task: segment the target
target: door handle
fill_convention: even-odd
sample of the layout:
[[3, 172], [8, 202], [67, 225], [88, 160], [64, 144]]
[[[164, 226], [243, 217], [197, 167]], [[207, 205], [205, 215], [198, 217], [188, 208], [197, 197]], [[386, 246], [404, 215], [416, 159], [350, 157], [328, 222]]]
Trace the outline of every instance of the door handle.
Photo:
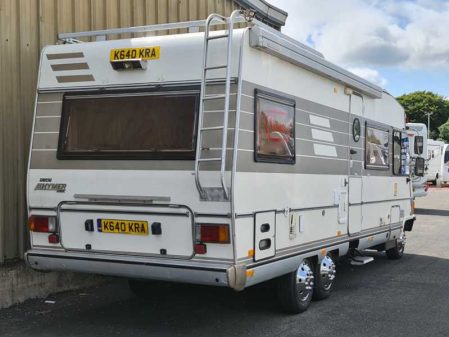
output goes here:
[[350, 150], [350, 154], [353, 155], [357, 153], [357, 151], [351, 148]]

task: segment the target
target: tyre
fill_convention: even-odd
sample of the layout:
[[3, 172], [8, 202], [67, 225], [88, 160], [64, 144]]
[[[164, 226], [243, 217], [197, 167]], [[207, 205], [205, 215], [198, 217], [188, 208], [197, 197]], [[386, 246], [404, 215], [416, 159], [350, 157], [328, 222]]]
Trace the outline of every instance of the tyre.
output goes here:
[[306, 311], [310, 304], [313, 293], [313, 285], [314, 279], [311, 261], [308, 259], [304, 259], [297, 270], [279, 278], [277, 282], [277, 289], [278, 297], [282, 308], [286, 313], [297, 314]]
[[402, 258], [402, 257], [404, 253], [405, 245], [405, 241], [403, 237], [400, 237], [397, 241], [396, 239], [396, 243], [394, 247], [387, 250], [386, 249], [386, 254], [389, 259], [396, 260]]
[[314, 281], [314, 285], [313, 300], [321, 300], [325, 299], [329, 297], [334, 287], [336, 275], [336, 268], [335, 263], [331, 255], [327, 255], [315, 266]]

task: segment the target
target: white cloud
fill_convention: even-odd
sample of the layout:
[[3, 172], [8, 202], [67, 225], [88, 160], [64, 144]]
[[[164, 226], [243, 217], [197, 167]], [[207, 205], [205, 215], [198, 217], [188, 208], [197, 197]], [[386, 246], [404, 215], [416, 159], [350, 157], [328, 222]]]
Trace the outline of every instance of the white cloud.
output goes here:
[[392, 66], [410, 69], [442, 68], [449, 69], [449, 1], [435, 0], [396, 1], [384, 0], [314, 0], [268, 0], [286, 11], [290, 14], [284, 32], [299, 40], [312, 46], [323, 53], [326, 58], [347, 68], [355, 69]]
[[379, 72], [379, 71], [369, 68], [348, 68], [349, 71], [381, 87], [385, 87], [387, 83], [387, 81], [384, 77], [383, 78]]

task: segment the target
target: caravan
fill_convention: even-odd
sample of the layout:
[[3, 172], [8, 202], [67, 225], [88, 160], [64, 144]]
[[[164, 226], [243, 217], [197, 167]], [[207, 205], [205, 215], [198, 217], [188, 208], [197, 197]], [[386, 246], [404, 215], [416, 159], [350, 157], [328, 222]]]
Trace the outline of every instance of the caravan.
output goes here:
[[[306, 310], [312, 297], [320, 299], [330, 295], [336, 278], [335, 259], [346, 256], [355, 264], [364, 264], [373, 259], [362, 254], [368, 248], [385, 251], [390, 258], [400, 258], [404, 252], [405, 231], [412, 229], [414, 218], [406, 152], [404, 111], [393, 97], [375, 85], [329, 62], [318, 52], [257, 21], [235, 12], [229, 19], [213, 14], [205, 21], [64, 35], [69, 43], [78, 37], [184, 28], [191, 31], [183, 34], [47, 46], [42, 50], [28, 174], [28, 196], [31, 249], [25, 254], [29, 265], [38, 270], [65, 270], [127, 277], [133, 286], [145, 280], [175, 281], [230, 287], [238, 291], [276, 277], [280, 301], [288, 312], [300, 312]], [[212, 31], [213, 23], [227, 24], [226, 31]], [[234, 29], [236, 21], [247, 27]]]

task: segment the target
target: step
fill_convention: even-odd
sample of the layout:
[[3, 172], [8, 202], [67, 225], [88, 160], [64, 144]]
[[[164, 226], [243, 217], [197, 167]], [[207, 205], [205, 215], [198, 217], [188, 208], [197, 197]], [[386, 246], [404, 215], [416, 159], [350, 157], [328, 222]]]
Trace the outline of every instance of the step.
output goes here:
[[204, 101], [209, 100], [223, 99], [227, 97], [226, 96], [225, 94], [218, 94], [216, 95], [206, 95], [202, 97], [204, 98], [202, 98]]
[[221, 163], [222, 159], [220, 158], [202, 158], [198, 159], [198, 162], [216, 162], [220, 161]]
[[373, 259], [375, 258], [368, 256], [353, 256], [350, 261], [351, 265], [358, 266], [365, 265], [375, 260]]
[[210, 66], [203, 69], [207, 70], [211, 70], [222, 69], [229, 67], [226, 65], [219, 65], [215, 66]]
[[201, 131], [207, 131], [222, 130], [224, 129], [224, 126], [216, 126], [212, 127], [204, 127], [199, 130]]
[[229, 37], [229, 34], [220, 34], [222, 35], [209, 36], [208, 35], [207, 40], [212, 40], [225, 38]]

